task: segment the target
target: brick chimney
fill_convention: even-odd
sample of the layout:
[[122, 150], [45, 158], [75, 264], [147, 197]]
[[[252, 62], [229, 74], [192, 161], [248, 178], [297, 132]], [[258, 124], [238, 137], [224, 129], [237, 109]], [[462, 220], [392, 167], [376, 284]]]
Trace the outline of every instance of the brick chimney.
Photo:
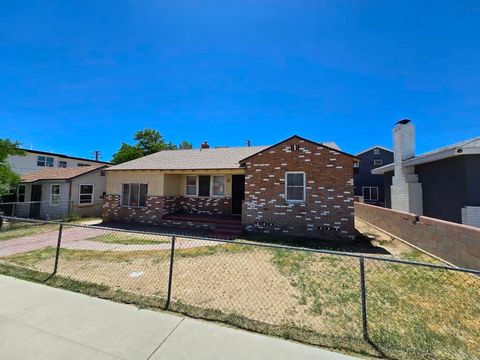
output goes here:
[[418, 175], [415, 175], [415, 166], [404, 166], [405, 161], [415, 157], [415, 126], [409, 119], [404, 119], [396, 123], [393, 129], [394, 157], [395, 172], [392, 179], [391, 194], [391, 199], [392, 209], [412, 213], [419, 215], [423, 215], [423, 202], [422, 185], [419, 181]]
[[206, 149], [210, 148], [210, 147], [207, 141], [204, 141], [201, 145], [201, 149]]

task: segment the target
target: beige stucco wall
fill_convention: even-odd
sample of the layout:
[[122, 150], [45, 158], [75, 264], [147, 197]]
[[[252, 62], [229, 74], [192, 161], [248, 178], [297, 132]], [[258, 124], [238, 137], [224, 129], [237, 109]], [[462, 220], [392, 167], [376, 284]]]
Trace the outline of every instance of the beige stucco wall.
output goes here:
[[106, 190], [107, 194], [116, 194], [120, 195], [122, 191], [122, 184], [127, 183], [144, 183], [148, 184], [148, 196], [164, 196], [164, 173], [159, 170], [146, 170], [144, 171], [106, 171], [107, 185]]
[[174, 172], [170, 171], [152, 170], [120, 171], [107, 171], [107, 183], [106, 190], [107, 194], [121, 194], [123, 183], [148, 183], [148, 196], [176, 196], [185, 195], [185, 177], [188, 175], [225, 175], [225, 197], [231, 196], [232, 180], [232, 175], [237, 174], [241, 175], [245, 174], [244, 169], [235, 169], [233, 170], [198, 170], [178, 171]]

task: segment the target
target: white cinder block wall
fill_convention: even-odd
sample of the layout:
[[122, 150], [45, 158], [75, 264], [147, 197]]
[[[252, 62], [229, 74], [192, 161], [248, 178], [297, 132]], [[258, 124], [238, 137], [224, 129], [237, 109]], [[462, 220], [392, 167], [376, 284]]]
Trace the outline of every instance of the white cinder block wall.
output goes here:
[[466, 206], [462, 208], [462, 224], [463, 224], [480, 228], [480, 207], [478, 206]]

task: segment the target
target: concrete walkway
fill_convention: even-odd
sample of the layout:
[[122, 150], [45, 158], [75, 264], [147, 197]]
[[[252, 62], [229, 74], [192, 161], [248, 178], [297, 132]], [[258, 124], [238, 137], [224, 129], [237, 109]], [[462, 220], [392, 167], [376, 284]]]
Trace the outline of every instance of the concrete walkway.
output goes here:
[[226, 327], [218, 324], [195, 320], [167, 313], [140, 310], [132, 306], [120, 304], [83, 295], [3, 276], [0, 276], [0, 358], [20, 360], [29, 359], [90, 359], [150, 359], [154, 360], [187, 359], [246, 359], [250, 360], [263, 359], [308, 359], [345, 360], [354, 358], [321, 349]]

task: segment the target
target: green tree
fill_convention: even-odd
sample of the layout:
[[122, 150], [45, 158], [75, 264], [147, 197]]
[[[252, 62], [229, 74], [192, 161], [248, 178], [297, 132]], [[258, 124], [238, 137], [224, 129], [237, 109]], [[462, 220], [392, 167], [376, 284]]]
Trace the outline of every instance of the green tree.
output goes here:
[[0, 139], [0, 196], [11, 194], [20, 180], [20, 176], [13, 171], [7, 161], [9, 155], [20, 155], [24, 156], [25, 152], [19, 148], [20, 144], [19, 142], [13, 142], [8, 139]]
[[182, 141], [179, 146], [179, 149], [192, 149], [193, 147], [191, 143], [186, 141]]
[[123, 143], [118, 151], [113, 156], [112, 162], [115, 164], [119, 164], [139, 158], [143, 156], [149, 155], [159, 151], [167, 150], [171, 150], [192, 148], [191, 144], [185, 141], [182, 142], [179, 147], [171, 142], [166, 142], [163, 136], [156, 130], [148, 128], [137, 132], [134, 135], [134, 140], [137, 142], [133, 145]]

